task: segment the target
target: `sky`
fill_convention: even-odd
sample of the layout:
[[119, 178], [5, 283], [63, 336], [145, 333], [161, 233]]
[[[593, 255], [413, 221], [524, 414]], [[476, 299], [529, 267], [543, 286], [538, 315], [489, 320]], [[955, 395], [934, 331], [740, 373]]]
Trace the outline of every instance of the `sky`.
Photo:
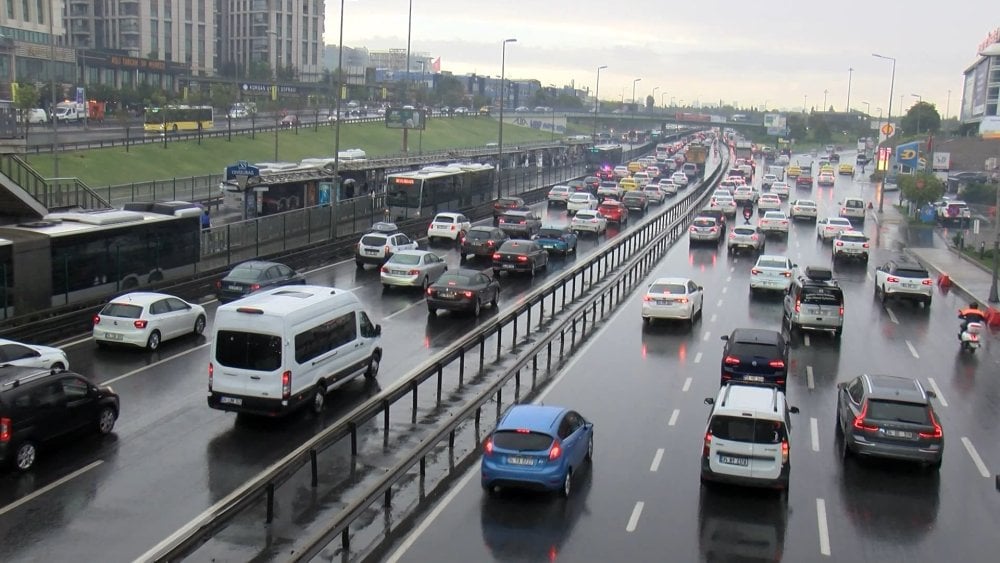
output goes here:
[[[1000, 22], [1000, 17], [990, 21], [983, 0], [952, 0], [941, 3], [842, 0], [838, 2], [702, 0], [687, 2], [656, 0], [508, 0], [497, 2], [442, 0], [413, 0], [411, 52], [426, 52], [441, 59], [442, 70], [459, 75], [473, 72], [500, 76], [502, 40], [516, 38], [506, 49], [506, 77], [539, 80], [543, 86], [575, 84], [578, 88], [594, 89], [598, 66], [607, 65], [600, 75], [600, 99], [631, 101], [634, 81], [637, 102], [656, 89], [655, 103], [723, 103], [791, 111], [832, 106], [837, 112], [846, 109], [850, 78], [850, 106], [856, 110], [888, 111], [892, 62], [871, 56], [875, 53], [896, 58], [892, 115], [917, 103], [917, 96], [955, 117], [961, 104], [964, 70], [977, 61], [977, 47]], [[344, 0], [344, 46], [373, 49], [406, 48], [408, 0]], [[340, 1], [326, 0], [325, 43], [334, 46], [338, 41]]]

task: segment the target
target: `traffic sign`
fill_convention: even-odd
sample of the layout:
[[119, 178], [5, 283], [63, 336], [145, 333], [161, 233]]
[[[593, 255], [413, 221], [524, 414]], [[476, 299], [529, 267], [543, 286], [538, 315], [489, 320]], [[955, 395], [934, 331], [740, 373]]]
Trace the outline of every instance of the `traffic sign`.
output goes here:
[[881, 133], [887, 136], [891, 136], [894, 132], [894, 128], [892, 124], [887, 123], [881, 127]]

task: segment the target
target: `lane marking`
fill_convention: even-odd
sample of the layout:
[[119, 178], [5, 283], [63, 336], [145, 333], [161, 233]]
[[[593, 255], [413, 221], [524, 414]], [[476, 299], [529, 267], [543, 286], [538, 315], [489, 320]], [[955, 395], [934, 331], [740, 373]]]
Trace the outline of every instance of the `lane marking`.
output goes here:
[[641, 501], [637, 501], [632, 511], [631, 515], [629, 519], [626, 527], [626, 531], [630, 533], [635, 531], [645, 503]]
[[915, 359], [919, 359], [920, 357], [912, 343], [908, 340], [905, 341], [905, 342], [911, 354]]
[[870, 272], [866, 272], [866, 276], [869, 281], [874, 281], [874, 278]]
[[988, 469], [969, 438], [963, 436], [961, 440], [973, 462], [976, 466], [980, 474], [985, 478], [989, 478], [990, 476]]
[[710, 322], [715, 322], [717, 319], [717, 314], [712, 314], [710, 318]]
[[927, 377], [930, 386], [935, 394], [937, 399], [941, 405], [941, 406], [946, 407], [948, 406], [948, 403], [941, 392], [936, 382], [933, 377]]
[[899, 323], [898, 319], [892, 309], [888, 307], [885, 308], [885, 309], [889, 318], [891, 322], [898, 325]]
[[407, 306], [402, 309], [384, 317], [384, 320], [389, 320], [395, 317], [408, 311], [418, 305], [426, 303], [424, 299], [421, 299]]
[[818, 452], [820, 447], [819, 444], [819, 439], [818, 420], [814, 417], [810, 417], [810, 428], [812, 445], [812, 449], [814, 452]]
[[723, 302], [722, 298], [718, 299], [716, 305], [717, 307], [721, 307]]
[[728, 283], [732, 281], [732, 277], [731, 275], [727, 277], [726, 282]]
[[679, 415], [679, 409], [674, 409], [672, 413], [668, 422], [668, 426], [675, 426], [677, 419]]
[[703, 354], [702, 352], [698, 352], [695, 357], [694, 362], [695, 363], [700, 363], [703, 356]]
[[127, 378], [165, 363], [170, 360], [184, 356], [211, 345], [211, 341], [205, 343], [176, 354], [165, 359], [149, 365], [141, 367], [105, 381], [98, 384], [100, 386], [107, 386], [113, 383], [123, 380]]
[[811, 390], [815, 388], [814, 374], [812, 365], [806, 366], [807, 383], [807, 387]]
[[35, 491], [1, 508], [0, 509], [0, 517], [5, 514], [65, 483], [91, 470], [104, 463], [104, 460], [97, 460]]
[[703, 336], [703, 341], [708, 341], [711, 335], [711, 333], [710, 331], [706, 331]]
[[731, 266], [730, 271], [730, 273], [733, 273], [735, 270], [735, 266]]
[[724, 287], [723, 286], [721, 293], [724, 294], [728, 291], [728, 286]]
[[662, 448], [658, 448], [654, 456], [650, 469], [651, 472], [655, 472], [659, 470], [658, 469], [662, 460], [665, 450]]
[[691, 384], [693, 380], [692, 377], [687, 377], [684, 383], [682, 388], [682, 392], [688, 392], [690, 388]]
[[826, 513], [825, 500], [821, 498], [816, 498], [817, 521], [821, 555], [827, 556], [831, 556], [829, 534], [827, 522], [827, 517]]
[[804, 345], [808, 347], [811, 346], [811, 339], [809, 334], [805, 334], [803, 339], [804, 341]]

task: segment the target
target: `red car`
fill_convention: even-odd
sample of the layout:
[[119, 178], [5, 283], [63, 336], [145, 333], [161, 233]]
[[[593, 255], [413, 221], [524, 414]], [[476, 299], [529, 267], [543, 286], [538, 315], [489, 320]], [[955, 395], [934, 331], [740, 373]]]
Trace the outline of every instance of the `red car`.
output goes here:
[[604, 200], [599, 206], [597, 210], [600, 214], [606, 218], [609, 223], [616, 223], [620, 225], [627, 223], [629, 214], [628, 210], [623, 203], [612, 200]]
[[796, 187], [806, 187], [811, 188], [813, 185], [813, 179], [810, 174], [803, 172], [796, 179], [795, 183]]

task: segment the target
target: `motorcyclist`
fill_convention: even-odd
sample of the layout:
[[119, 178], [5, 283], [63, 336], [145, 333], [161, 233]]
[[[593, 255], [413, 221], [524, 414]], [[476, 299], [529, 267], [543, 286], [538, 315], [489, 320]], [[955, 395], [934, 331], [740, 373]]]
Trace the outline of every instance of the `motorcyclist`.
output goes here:
[[750, 224], [750, 220], [753, 215], [753, 206], [752, 202], [748, 201], [743, 205], [743, 216], [745, 220], [745, 224]]
[[959, 311], [958, 317], [963, 320], [959, 336], [966, 331], [970, 322], [977, 322], [984, 323], [986, 319], [985, 313], [979, 309], [979, 305], [975, 302], [971, 302], [968, 307]]

